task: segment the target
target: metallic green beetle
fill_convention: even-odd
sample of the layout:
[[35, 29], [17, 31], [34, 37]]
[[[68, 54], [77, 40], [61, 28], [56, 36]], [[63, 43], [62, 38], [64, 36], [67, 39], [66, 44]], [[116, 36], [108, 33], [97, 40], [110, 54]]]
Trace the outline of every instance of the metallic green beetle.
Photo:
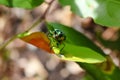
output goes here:
[[50, 40], [50, 44], [52, 47], [50, 48], [55, 47], [59, 48], [59, 45], [62, 44], [64, 45], [61, 49], [60, 51], [62, 51], [62, 50], [65, 46], [65, 44], [63, 43], [66, 39], [66, 35], [61, 31], [58, 29], [54, 29], [54, 30], [49, 32], [48, 36]]

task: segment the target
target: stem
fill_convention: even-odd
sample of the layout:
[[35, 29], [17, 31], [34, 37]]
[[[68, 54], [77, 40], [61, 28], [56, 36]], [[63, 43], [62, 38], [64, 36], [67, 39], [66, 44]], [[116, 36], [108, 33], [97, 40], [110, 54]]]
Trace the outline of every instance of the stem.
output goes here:
[[49, 11], [52, 5], [52, 3], [56, 0], [52, 0], [47, 4], [49, 5], [41, 17], [35, 21], [35, 22], [31, 27], [26, 30], [26, 32], [31, 30], [33, 28], [37, 26], [35, 25], [37, 25], [41, 22], [45, 20], [43, 19], [46, 19], [47, 14]]
[[49, 5], [41, 18], [44, 19], [46, 19], [47, 14], [49, 11], [52, 5], [52, 3], [56, 0], [52, 0], [47, 4]]
[[17, 38], [18, 38], [18, 35], [23, 33], [28, 32], [34, 28], [35, 26], [36, 28], [36, 24], [37, 25], [41, 22], [45, 20], [46, 16], [49, 11], [50, 7], [51, 9], [52, 3], [56, 0], [52, 0], [47, 4], [49, 5], [41, 17], [36, 20], [27, 30], [21, 33], [17, 34], [10, 38], [7, 42], [2, 45], [1, 44], [0, 51], [4, 49], [5, 48], [7, 48], [5, 47], [11, 43], [11, 42]]
[[0, 47], [0, 50], [2, 50], [11, 42], [18, 37], [16, 36], [18, 35], [16, 35], [12, 37], [5, 43]]
[[42, 20], [37, 19], [25, 32], [28, 32], [38, 25]]

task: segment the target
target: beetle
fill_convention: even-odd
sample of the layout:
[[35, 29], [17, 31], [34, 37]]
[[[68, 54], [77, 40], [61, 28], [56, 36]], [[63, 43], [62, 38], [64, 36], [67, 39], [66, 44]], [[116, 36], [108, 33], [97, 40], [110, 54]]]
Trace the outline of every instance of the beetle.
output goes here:
[[51, 48], [55, 47], [59, 48], [59, 47], [62, 43], [64, 46], [60, 49], [60, 53], [62, 51], [65, 46], [65, 44], [63, 43], [66, 39], [66, 35], [60, 30], [59, 29], [55, 29], [52, 31], [50, 30], [48, 34], [48, 39], [49, 37], [50, 41]]

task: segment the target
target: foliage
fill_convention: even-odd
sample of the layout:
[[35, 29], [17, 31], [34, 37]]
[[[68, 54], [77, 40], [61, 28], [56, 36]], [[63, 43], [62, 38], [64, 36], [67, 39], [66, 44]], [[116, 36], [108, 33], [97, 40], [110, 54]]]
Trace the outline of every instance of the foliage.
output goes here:
[[75, 13], [83, 17], [92, 17], [97, 24], [103, 25], [109, 27], [113, 26], [112, 27], [116, 26], [116, 27], [120, 26], [120, 14], [119, 16], [120, 12], [120, 8], [119, 10], [120, 5], [120, 1], [118, 0], [59, 0], [60, 3], [65, 6], [68, 5], [72, 6], [71, 7], [71, 10]]
[[[50, 41], [44, 33], [40, 32], [36, 32], [26, 36], [23, 36], [21, 39], [27, 42], [36, 46], [45, 50], [50, 53], [54, 53], [53, 52], [54, 51], [55, 54], [59, 54], [61, 56], [60, 58], [64, 60], [74, 61], [79, 62], [94, 63], [97, 63], [105, 61], [105, 58], [100, 55], [101, 54], [91, 49], [91, 46], [90, 47], [88, 46], [84, 46], [87, 44], [82, 42], [84, 41], [82, 40], [90, 42], [89, 43], [88, 45], [94, 45], [93, 48], [97, 50], [103, 52], [99, 49], [101, 48], [99, 48], [92, 43], [92, 41], [91, 41], [85, 37], [85, 36], [78, 32], [72, 29], [73, 28], [66, 27], [63, 25], [55, 23], [48, 23], [48, 27], [52, 27], [56, 29], [60, 29], [60, 30], [64, 31], [65, 34], [67, 38], [64, 44], [65, 44], [65, 46], [61, 52], [59, 51], [61, 53], [56, 53], [56, 49], [57, 51], [60, 50], [59, 46], [57, 50], [56, 48], [58, 47], [50, 48], [52, 47], [48, 44], [51, 42], [51, 44], [55, 44], [54, 43]], [[79, 42], [83, 43], [81, 45], [77, 44], [73, 44], [73, 42], [76, 42], [81, 43]], [[68, 34], [72, 32], [74, 35], [75, 36], [70, 36], [72, 35]], [[50, 49], [53, 49], [53, 51], [52, 50]], [[62, 43], [61, 45], [63, 45]]]
[[[117, 67], [115, 65], [111, 59], [110, 56], [105, 55], [103, 51], [90, 40], [81, 33], [67, 26], [57, 23], [50, 23], [52, 22], [44, 23], [47, 25], [48, 31], [53, 31], [54, 29], [58, 29], [63, 32], [66, 36], [66, 40], [63, 43], [59, 44], [51, 36], [50, 40], [47, 35], [45, 33], [41, 32], [36, 32], [29, 34], [28, 33], [36, 24], [40, 23], [39, 19], [35, 24], [27, 30], [22, 33], [19, 34], [10, 39], [6, 44], [1, 47], [0, 46], [0, 51], [5, 48], [8, 44], [16, 38], [19, 38], [26, 42], [38, 47], [39, 48], [41, 48], [50, 53], [53, 53], [59, 56], [61, 59], [66, 60], [78, 62], [79, 65], [88, 72], [87, 76], [83, 79], [88, 80], [90, 77], [90, 80], [117, 80], [120, 78], [119, 73], [120, 75], [120, 69]], [[63, 6], [69, 5], [71, 7], [71, 11], [76, 14], [82, 17], [91, 17], [94, 19], [95, 23], [109, 27], [116, 27], [120, 26], [120, 8], [119, 10], [120, 5], [120, 1], [118, 0], [59, 0], [60, 4]], [[0, 0], [0, 4], [7, 5], [5, 6], [11, 7], [15, 7], [27, 9], [32, 9], [38, 6], [44, 2], [44, 0]], [[109, 42], [104, 40], [98, 34], [98, 39], [106, 46], [113, 49], [119, 49], [118, 42], [119, 44], [119, 38], [118, 40], [114, 42], [110, 41]], [[61, 52], [61, 48], [64, 44], [65, 46]], [[43, 20], [44, 21], [45, 16], [44, 14], [41, 21]], [[89, 63], [97, 63], [95, 64], [87, 64]], [[5, 56], [6, 60], [8, 57], [9, 56]], [[45, 11], [45, 15], [47, 12], [49, 11]], [[105, 58], [106, 56], [106, 60]]]
[[42, 3], [43, 3], [44, 0], [0, 0], [0, 4], [3, 4], [9, 7], [15, 7], [28, 9], [32, 9], [38, 6]]
[[[103, 54], [102, 50], [95, 45], [92, 41], [85, 37], [82, 33], [78, 32], [75, 30], [69, 27], [56, 23], [47, 23], [48, 27], [49, 30], [53, 29], [52, 28], [61, 30], [66, 36], [65, 47], [61, 53], [67, 56], [68, 57], [64, 58], [66, 60], [77, 61], [91, 63], [99, 62], [99, 61], [101, 62], [106, 60], [101, 56], [98, 54]], [[71, 57], [69, 58], [68, 56], [70, 55]], [[72, 34], [72, 35], [70, 34], [71, 32]]]

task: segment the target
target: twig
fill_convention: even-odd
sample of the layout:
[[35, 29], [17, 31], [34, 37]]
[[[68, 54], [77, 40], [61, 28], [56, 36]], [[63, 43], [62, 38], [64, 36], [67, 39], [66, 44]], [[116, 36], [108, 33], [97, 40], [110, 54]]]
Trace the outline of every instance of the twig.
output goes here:
[[12, 37], [5, 43], [0, 47], [0, 51], [4, 49], [7, 45], [15, 39], [17, 38], [17, 35], [15, 35]]
[[4, 49], [5, 47], [6, 49], [6, 46], [14, 40], [20, 36], [17, 35], [28, 32], [35, 27], [37, 26], [35, 25], [37, 25], [41, 22], [45, 20], [46, 16], [49, 11], [50, 7], [51, 9], [52, 3], [56, 0], [50, 0], [52, 1], [47, 4], [49, 5], [41, 17], [36, 20], [27, 30], [21, 33], [17, 34], [12, 37], [5, 43], [0, 46], [0, 51]]
[[47, 14], [49, 11], [52, 5], [52, 3], [56, 0], [50, 0], [52, 1], [47, 4], [49, 5], [43, 15], [42, 17], [41, 15], [41, 19], [45, 19], [47, 15]]
[[41, 22], [45, 20], [43, 19], [46, 19], [47, 14], [49, 11], [52, 5], [52, 3], [56, 0], [50, 0], [52, 1], [47, 4], [49, 5], [41, 17], [35, 21], [35, 22], [31, 27], [26, 30], [26, 32], [29, 31]]

